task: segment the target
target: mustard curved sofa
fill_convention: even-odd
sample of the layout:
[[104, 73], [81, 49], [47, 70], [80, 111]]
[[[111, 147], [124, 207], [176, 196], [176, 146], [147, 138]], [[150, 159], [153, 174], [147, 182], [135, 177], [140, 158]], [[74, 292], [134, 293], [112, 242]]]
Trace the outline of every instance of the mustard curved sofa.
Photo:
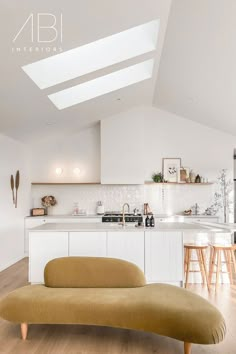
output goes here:
[[26, 339], [27, 335], [28, 324], [80, 324], [117, 327], [151, 332], [177, 339], [184, 342], [184, 354], [191, 354], [191, 343], [206, 344], [214, 344], [223, 340], [226, 329], [225, 322], [220, 312], [206, 300], [187, 290], [170, 285], [158, 284], [147, 284], [143, 272], [133, 264], [119, 259], [88, 257], [65, 257], [52, 260], [46, 265], [44, 273], [45, 285], [31, 285], [20, 288], [8, 294], [0, 303], [0, 316], [6, 320], [21, 324], [22, 339]]

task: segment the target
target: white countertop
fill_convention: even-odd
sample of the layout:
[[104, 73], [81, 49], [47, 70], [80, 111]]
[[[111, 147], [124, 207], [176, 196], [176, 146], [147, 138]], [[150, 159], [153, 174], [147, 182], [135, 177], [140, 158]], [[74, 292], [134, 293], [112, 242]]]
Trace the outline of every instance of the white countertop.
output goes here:
[[201, 223], [202, 225], [213, 228], [215, 227], [216, 228], [220, 228], [224, 230], [225, 231], [227, 230], [229, 232], [235, 232], [236, 230], [236, 223], [220, 223], [208, 222], [205, 222]]
[[225, 230], [214, 226], [191, 223], [165, 222], [156, 223], [154, 228], [137, 227], [133, 224], [128, 224], [124, 227], [115, 223], [61, 223], [47, 223], [43, 225], [38, 226], [29, 230], [31, 232], [39, 232], [66, 231], [70, 232], [77, 231], [99, 231], [103, 232], [112, 231], [126, 231], [130, 232], [145, 231], [173, 231], [196, 232], [201, 233], [222, 232], [226, 232]]
[[177, 217], [192, 218], [215, 218], [215, 219], [219, 217], [215, 215], [196, 214], [198, 215], [194, 214], [189, 215], [179, 214], [174, 215]]
[[[29, 219], [27, 218], [37, 219], [64, 219], [69, 218], [67, 219], [94, 218], [102, 218], [103, 215], [94, 214], [78, 215], [70, 215], [66, 214], [68, 215], [53, 215], [33, 216], [27, 216], [24, 218]], [[157, 218], [166, 218], [175, 217], [194, 218], [218, 218], [217, 216], [207, 215], [202, 214], [198, 215], [194, 215], [174, 214], [170, 215], [168, 214], [154, 214], [154, 217]], [[144, 215], [143, 215], [144, 217], [146, 216]]]
[[92, 218], [102, 218], [103, 215], [94, 214], [78, 215], [70, 215], [66, 214], [68, 215], [51, 215], [33, 216], [27, 216], [24, 218], [29, 219], [27, 218], [36, 219], [63, 219], [67, 218], [69, 219]]

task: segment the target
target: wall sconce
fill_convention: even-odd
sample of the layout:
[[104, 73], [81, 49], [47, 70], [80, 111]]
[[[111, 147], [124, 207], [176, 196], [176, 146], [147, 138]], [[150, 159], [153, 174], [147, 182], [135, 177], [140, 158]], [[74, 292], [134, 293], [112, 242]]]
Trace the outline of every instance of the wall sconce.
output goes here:
[[78, 167], [77, 167], [73, 169], [73, 173], [76, 175], [79, 175], [81, 171]]
[[58, 169], [57, 167], [55, 171], [57, 175], [61, 175], [63, 171], [64, 170], [60, 167], [58, 167]]

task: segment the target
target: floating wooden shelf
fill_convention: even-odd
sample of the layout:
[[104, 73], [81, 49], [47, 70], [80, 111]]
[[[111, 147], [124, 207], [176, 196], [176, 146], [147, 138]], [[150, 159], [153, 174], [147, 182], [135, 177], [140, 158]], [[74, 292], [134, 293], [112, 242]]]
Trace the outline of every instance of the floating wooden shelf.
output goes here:
[[212, 185], [213, 183], [214, 182], [202, 183], [188, 183], [172, 182], [158, 182], [146, 181], [145, 184], [161, 185], [191, 185], [189, 186], [198, 185]]
[[99, 185], [102, 183], [98, 182], [32, 182], [31, 185]]

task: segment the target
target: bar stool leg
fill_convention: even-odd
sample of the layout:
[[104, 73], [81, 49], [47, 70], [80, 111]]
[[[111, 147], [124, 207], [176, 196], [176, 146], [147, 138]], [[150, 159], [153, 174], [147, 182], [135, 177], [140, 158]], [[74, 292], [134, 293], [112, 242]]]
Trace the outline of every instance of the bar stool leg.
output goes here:
[[199, 250], [197, 249], [196, 251], [199, 264], [201, 274], [202, 280], [203, 285], [205, 285], [205, 277], [204, 273], [203, 264], [201, 256], [201, 250]]
[[229, 251], [231, 252], [232, 261], [233, 263], [234, 272], [236, 275], [236, 262], [235, 257], [234, 250]]
[[230, 284], [233, 284], [232, 270], [231, 263], [230, 251], [226, 250], [224, 250], [224, 254], [226, 265], [228, 276], [229, 276]]
[[209, 282], [210, 286], [212, 282], [212, 277], [215, 265], [216, 259], [216, 252], [214, 248], [212, 246], [211, 248], [210, 262], [209, 265], [210, 265], [209, 270]]
[[186, 273], [187, 267], [187, 250], [185, 247], [184, 252], [184, 273]]
[[219, 283], [219, 276], [221, 268], [220, 269], [221, 265], [221, 254], [220, 250], [218, 250], [216, 251], [217, 255], [217, 264], [216, 277], [216, 281], [215, 290], [217, 290]]
[[187, 288], [188, 282], [189, 273], [190, 267], [191, 254], [191, 250], [190, 249], [186, 249], [187, 253], [187, 264], [186, 275], [185, 284], [185, 288]]
[[200, 250], [200, 254], [202, 261], [204, 273], [205, 278], [207, 285], [208, 291], [210, 291], [210, 286], [207, 274], [207, 270], [206, 263], [205, 255], [203, 250]]

